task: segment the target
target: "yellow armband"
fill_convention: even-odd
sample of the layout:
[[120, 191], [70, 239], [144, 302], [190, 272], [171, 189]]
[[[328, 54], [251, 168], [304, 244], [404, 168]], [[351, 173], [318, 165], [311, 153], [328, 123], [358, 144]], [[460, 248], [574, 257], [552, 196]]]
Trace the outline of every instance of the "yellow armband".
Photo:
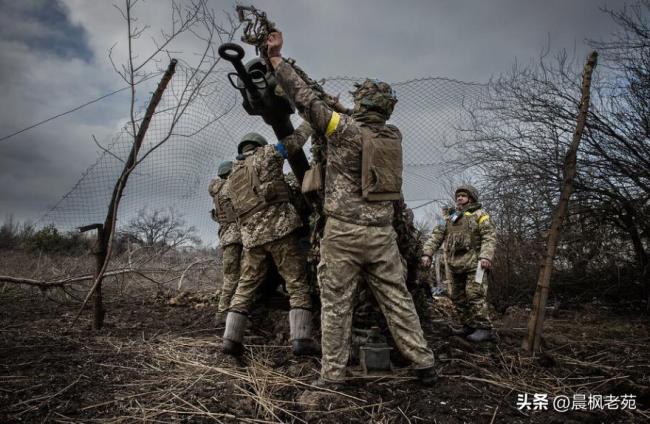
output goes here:
[[340, 114], [336, 112], [333, 111], [329, 122], [326, 129], [325, 134], [326, 136], [330, 136], [336, 129], [340, 121]]

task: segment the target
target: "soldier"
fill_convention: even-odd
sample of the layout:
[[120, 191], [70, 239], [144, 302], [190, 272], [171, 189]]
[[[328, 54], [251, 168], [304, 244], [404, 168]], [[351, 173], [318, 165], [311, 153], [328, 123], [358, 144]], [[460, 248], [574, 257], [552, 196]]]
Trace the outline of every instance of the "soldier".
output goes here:
[[[435, 255], [435, 260], [432, 262], [435, 267], [435, 284], [432, 288], [432, 294], [434, 297], [450, 293], [452, 277], [448, 264], [447, 257], [447, 243], [443, 242], [440, 249], [441, 251], [439, 255]], [[437, 221], [437, 225], [433, 232], [443, 232], [448, 218], [450, 214], [454, 209], [453, 205], [444, 205], [441, 210], [441, 216]]]
[[480, 282], [475, 282], [478, 266], [486, 270], [491, 269], [496, 243], [496, 231], [488, 215], [481, 207], [477, 190], [469, 185], [462, 185], [455, 191], [456, 209], [448, 216], [444, 227], [436, 227], [433, 231], [430, 239], [426, 242], [423, 250], [422, 265], [428, 268], [431, 264], [431, 258], [444, 242], [446, 246], [447, 263], [451, 276], [451, 297], [461, 317], [463, 324], [463, 329], [451, 329], [455, 335], [465, 335], [468, 340], [475, 342], [481, 342], [493, 339], [492, 326], [489, 318], [486, 298], [487, 290], [487, 277], [484, 275]]
[[236, 221], [236, 216], [231, 202], [227, 195], [225, 188], [227, 179], [233, 167], [233, 162], [225, 161], [218, 166], [218, 179], [213, 179], [209, 185], [209, 191], [214, 203], [214, 207], [211, 211], [212, 219], [219, 224], [219, 240], [223, 258], [222, 264], [223, 270], [222, 287], [220, 292], [219, 301], [216, 317], [216, 323], [219, 327], [224, 323], [227, 310], [230, 304], [231, 299], [235, 292], [239, 278], [242, 244], [239, 226]]
[[282, 169], [287, 154], [284, 144], [269, 145], [260, 134], [250, 133], [244, 136], [238, 146], [239, 160], [235, 165], [226, 186], [240, 225], [243, 247], [240, 278], [227, 315], [223, 349], [225, 353], [238, 356], [243, 352], [243, 335], [248, 322], [247, 316], [256, 291], [265, 277], [268, 265], [266, 259], [269, 255], [286, 283], [291, 308], [289, 316], [292, 345], [294, 354], [311, 354], [314, 348], [311, 337], [312, 303], [306, 275], [305, 257], [298, 244], [296, 230], [302, 226], [302, 222], [295, 208], [290, 202], [289, 188], [285, 181]]
[[317, 269], [321, 292], [322, 360], [321, 377], [315, 384], [327, 385], [344, 383], [350, 348], [353, 298], [362, 270], [372, 274], [377, 278], [370, 280], [370, 287], [381, 308], [397, 346], [405, 357], [413, 362], [419, 378], [426, 384], [433, 384], [437, 379], [432, 351], [427, 346], [411, 296], [405, 286], [405, 275], [392, 224], [394, 210], [392, 201], [399, 199], [401, 188], [401, 135], [398, 129], [385, 123], [390, 116], [397, 100], [389, 85], [380, 81], [367, 80], [358, 86], [354, 94], [355, 106], [351, 117], [330, 109], [281, 56], [282, 34], [273, 31], [268, 38], [268, 55], [278, 83], [304, 119], [309, 122], [316, 133], [325, 137], [327, 148], [324, 209], [327, 219], [321, 244], [321, 259]]

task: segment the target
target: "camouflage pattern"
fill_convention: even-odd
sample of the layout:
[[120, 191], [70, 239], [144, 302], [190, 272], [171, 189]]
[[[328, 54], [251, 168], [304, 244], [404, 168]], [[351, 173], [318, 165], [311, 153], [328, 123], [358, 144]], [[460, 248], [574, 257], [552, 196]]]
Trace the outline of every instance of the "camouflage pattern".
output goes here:
[[413, 211], [405, 204], [403, 197], [402, 199], [393, 202], [394, 211], [393, 226], [397, 235], [397, 243], [400, 255], [404, 260], [406, 268], [406, 281], [407, 287], [411, 287], [418, 282], [418, 270], [423, 247], [422, 233], [415, 228]]
[[283, 63], [276, 68], [276, 79], [303, 118], [311, 124], [317, 134], [326, 136], [327, 156], [324, 197], [324, 211], [327, 217], [320, 247], [320, 261], [318, 265], [318, 277], [321, 293], [322, 360], [321, 377], [327, 380], [341, 381], [345, 376], [345, 368], [349, 359], [354, 297], [362, 270], [375, 276], [367, 282], [383, 313], [396, 344], [403, 355], [414, 363], [416, 368], [428, 368], [434, 364], [433, 353], [427, 346], [413, 302], [405, 283], [406, 276], [393, 228], [394, 206], [392, 201], [367, 202], [362, 198], [361, 155], [363, 137], [360, 123], [376, 125], [401, 137], [397, 128], [386, 126], [379, 116], [372, 115], [369, 120], [361, 121], [346, 115], [336, 115], [307, 85], [289, 64]]
[[290, 152], [294, 149], [302, 149], [305, 144], [309, 138], [313, 135], [314, 131], [310, 124], [306, 121], [303, 121], [295, 130], [293, 134], [289, 136], [282, 140], [282, 143], [286, 146], [288, 151]]
[[[240, 222], [242, 242], [246, 249], [264, 245], [282, 238], [302, 226], [301, 220], [294, 206], [288, 202], [272, 204], [248, 217], [245, 222]], [[253, 155], [253, 164], [261, 183], [260, 191], [262, 195], [272, 182], [284, 179], [283, 170], [284, 159], [277, 151], [273, 145], [264, 145], [245, 155]], [[233, 172], [244, 165], [244, 161], [239, 161], [234, 165]]]
[[[362, 197], [361, 180], [361, 154], [362, 144], [361, 123], [347, 115], [339, 115], [340, 119], [338, 125], [327, 138], [327, 162], [326, 166], [324, 210], [326, 215], [346, 222], [369, 226], [388, 226], [392, 224], [393, 214], [393, 206], [391, 201], [366, 202]], [[283, 62], [276, 69], [276, 79], [286, 94], [292, 101], [303, 118], [310, 123], [316, 133], [325, 134], [333, 114], [332, 110], [321, 100], [316, 95], [296, 73], [291, 65]], [[390, 131], [398, 131], [394, 126]]]
[[456, 307], [461, 319], [462, 323], [476, 329], [491, 329], [492, 327], [489, 317], [487, 301], [486, 302], [488, 285], [487, 278], [488, 273], [485, 273], [481, 284], [475, 282], [475, 270], [470, 272], [460, 273], [451, 273], [450, 297]]
[[462, 212], [463, 216], [453, 224], [448, 218], [444, 228], [438, 227], [434, 229], [430, 238], [424, 245], [423, 254], [431, 257], [441, 246], [443, 242], [447, 242], [447, 260], [451, 271], [455, 273], [475, 271], [479, 259], [493, 260], [496, 244], [496, 231], [488, 215], [481, 207], [481, 203], [472, 203]]
[[[235, 222], [231, 223], [221, 224], [218, 231], [220, 245], [223, 249], [226, 246], [233, 244], [241, 244], [242, 242], [239, 225]], [[212, 179], [209, 185], [209, 191], [210, 195], [213, 199], [215, 206], [219, 203], [223, 205], [231, 203], [227, 195], [226, 184], [227, 180], [221, 179]]]
[[318, 266], [318, 277], [321, 289], [322, 312], [321, 316], [322, 342], [323, 353], [321, 375], [324, 379], [338, 381], [345, 379], [345, 368], [349, 360], [354, 297], [361, 274], [364, 270], [376, 277], [368, 280], [368, 285], [377, 300], [397, 346], [402, 354], [418, 368], [425, 368], [433, 365], [434, 359], [432, 352], [427, 346], [413, 302], [412, 298], [405, 285], [405, 273], [396, 243], [396, 235], [392, 226], [367, 226], [352, 224], [330, 217], [325, 226], [325, 235], [321, 243], [321, 261]]
[[300, 185], [294, 174], [290, 172], [283, 177], [289, 188], [289, 193], [290, 203], [294, 205], [306, 232], [308, 230], [307, 225], [311, 211], [310, 206], [302, 194]]
[[355, 91], [351, 92], [355, 102], [355, 109], [353, 114], [373, 112], [378, 113], [384, 121], [389, 119], [397, 102], [397, 98], [395, 93], [392, 89], [389, 84], [377, 80], [367, 79], [362, 83], [355, 83]]
[[434, 228], [430, 238], [424, 245], [423, 254], [432, 257], [444, 242], [446, 246], [446, 261], [448, 268], [447, 278], [451, 283], [449, 288], [453, 299], [464, 324], [476, 328], [491, 329], [486, 298], [487, 288], [487, 281], [480, 285], [474, 282], [475, 273], [479, 259], [493, 260], [496, 244], [496, 230], [488, 215], [481, 207], [481, 203], [470, 203], [464, 210], [459, 212], [463, 215], [453, 224], [448, 216], [445, 225]]
[[479, 193], [477, 189], [471, 185], [467, 184], [466, 184], [459, 186], [455, 191], [455, 197], [459, 192], [463, 192], [467, 193], [472, 200], [470, 200], [474, 203], [478, 203], [480, 201], [479, 197]]
[[222, 287], [221, 287], [217, 313], [225, 317], [225, 313], [228, 309], [233, 296], [236, 290], [240, 276], [240, 264], [242, 253], [242, 244], [230, 244], [222, 248], [222, 254], [223, 258], [222, 262], [223, 274]]
[[277, 267], [279, 273], [286, 282], [286, 288], [289, 294], [291, 308], [312, 309], [311, 296], [307, 280], [305, 264], [306, 260], [303, 252], [299, 247], [297, 235], [294, 233], [262, 245], [257, 245], [250, 248], [244, 248], [241, 264], [241, 273], [238, 285], [230, 304], [229, 310], [245, 314], [249, 312], [254, 299], [255, 293], [263, 281], [268, 269], [267, 254], [271, 257]]

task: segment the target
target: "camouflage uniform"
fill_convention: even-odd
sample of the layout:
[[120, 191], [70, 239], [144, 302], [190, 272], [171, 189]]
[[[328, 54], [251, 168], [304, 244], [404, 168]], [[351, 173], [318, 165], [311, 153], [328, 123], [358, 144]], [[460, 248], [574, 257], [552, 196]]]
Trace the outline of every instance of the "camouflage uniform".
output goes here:
[[[284, 62], [275, 68], [277, 82], [296, 106], [301, 115], [316, 131], [326, 136], [327, 150], [324, 209], [327, 219], [321, 246], [321, 258], [318, 269], [322, 306], [322, 378], [327, 381], [342, 381], [345, 377], [345, 368], [349, 359], [353, 308], [353, 298], [361, 272], [365, 270], [377, 278], [370, 280], [370, 287], [384, 314], [395, 342], [404, 356], [415, 364], [416, 369], [432, 369], [434, 358], [425, 341], [412, 299], [405, 286], [405, 274], [392, 225], [393, 217], [393, 203], [389, 201], [368, 202], [362, 198], [361, 175], [361, 149], [363, 137], [360, 122], [351, 117], [334, 112], [316, 96], [288, 63]], [[401, 140], [398, 130], [381, 122], [373, 124], [377, 130], [396, 132]]]
[[[223, 271], [222, 286], [220, 292], [217, 314], [218, 321], [222, 319], [229, 306], [236, 289], [239, 280], [241, 255], [242, 251], [242, 243], [239, 225], [235, 222], [222, 222], [219, 226], [218, 235], [223, 258], [222, 265]], [[209, 192], [213, 199], [216, 209], [222, 210], [226, 207], [231, 206], [230, 200], [227, 195], [225, 188], [227, 179], [213, 179], [209, 185]], [[215, 214], [213, 214], [213, 220], [219, 222]]]
[[[451, 293], [452, 287], [453, 275], [450, 271], [447, 259], [448, 256], [447, 251], [447, 244], [445, 240], [441, 246], [440, 250], [441, 250], [440, 254], [436, 256], [435, 262], [436, 270], [435, 272], [436, 276], [435, 287], [446, 290], [448, 294]], [[453, 210], [453, 207], [449, 207], [443, 207], [442, 216], [436, 228], [434, 228], [433, 233], [444, 232], [444, 228], [449, 217], [449, 213]]]
[[[305, 256], [299, 247], [297, 237], [294, 232], [303, 225], [295, 207], [289, 202], [272, 204], [248, 217], [240, 224], [243, 247], [243, 254], [240, 279], [229, 309], [240, 313], [247, 314], [252, 303], [255, 292], [262, 282], [267, 270], [266, 256], [270, 255], [286, 283], [286, 287], [290, 297], [291, 308], [311, 309], [311, 299], [306, 277]], [[259, 177], [262, 192], [269, 187], [269, 183], [284, 179], [282, 170], [284, 159], [274, 146], [267, 145], [257, 148], [252, 154], [253, 166]], [[233, 173], [240, 167], [245, 166], [243, 160], [235, 164]]]
[[[475, 276], [478, 263], [480, 259], [493, 260], [496, 243], [496, 231], [488, 215], [481, 207], [481, 203], [473, 202], [467, 205], [464, 210], [455, 212], [461, 214], [455, 223], [451, 221], [451, 217], [446, 217], [446, 226], [438, 226], [434, 229], [430, 238], [424, 245], [423, 254], [430, 257], [446, 242], [447, 265], [451, 275], [451, 297], [459, 312], [464, 325], [476, 329], [491, 329], [486, 297], [487, 293], [487, 272], [484, 277], [484, 281], [480, 284], [475, 282]], [[464, 186], [456, 190], [468, 192], [474, 200], [479, 196], [474, 189], [468, 186]]]

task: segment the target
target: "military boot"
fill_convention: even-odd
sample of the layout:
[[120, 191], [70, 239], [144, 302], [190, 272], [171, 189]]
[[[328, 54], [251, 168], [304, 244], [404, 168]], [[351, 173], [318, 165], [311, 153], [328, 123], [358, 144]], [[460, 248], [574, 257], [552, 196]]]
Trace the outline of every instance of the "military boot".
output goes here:
[[417, 377], [422, 385], [427, 386], [433, 386], [437, 383], [438, 377], [437, 373], [433, 365], [426, 368], [416, 369], [416, 373]]
[[469, 341], [477, 343], [494, 340], [492, 330], [486, 329], [477, 329], [465, 338]]
[[242, 354], [244, 349], [243, 344], [244, 333], [248, 324], [248, 317], [244, 314], [236, 312], [229, 312], [227, 315], [225, 329], [223, 337], [223, 352], [228, 355], [239, 356]]
[[289, 314], [290, 332], [290, 337], [292, 344], [292, 348], [294, 355], [300, 356], [318, 354], [320, 350], [312, 338], [312, 315], [310, 310], [296, 308], [290, 310]]

